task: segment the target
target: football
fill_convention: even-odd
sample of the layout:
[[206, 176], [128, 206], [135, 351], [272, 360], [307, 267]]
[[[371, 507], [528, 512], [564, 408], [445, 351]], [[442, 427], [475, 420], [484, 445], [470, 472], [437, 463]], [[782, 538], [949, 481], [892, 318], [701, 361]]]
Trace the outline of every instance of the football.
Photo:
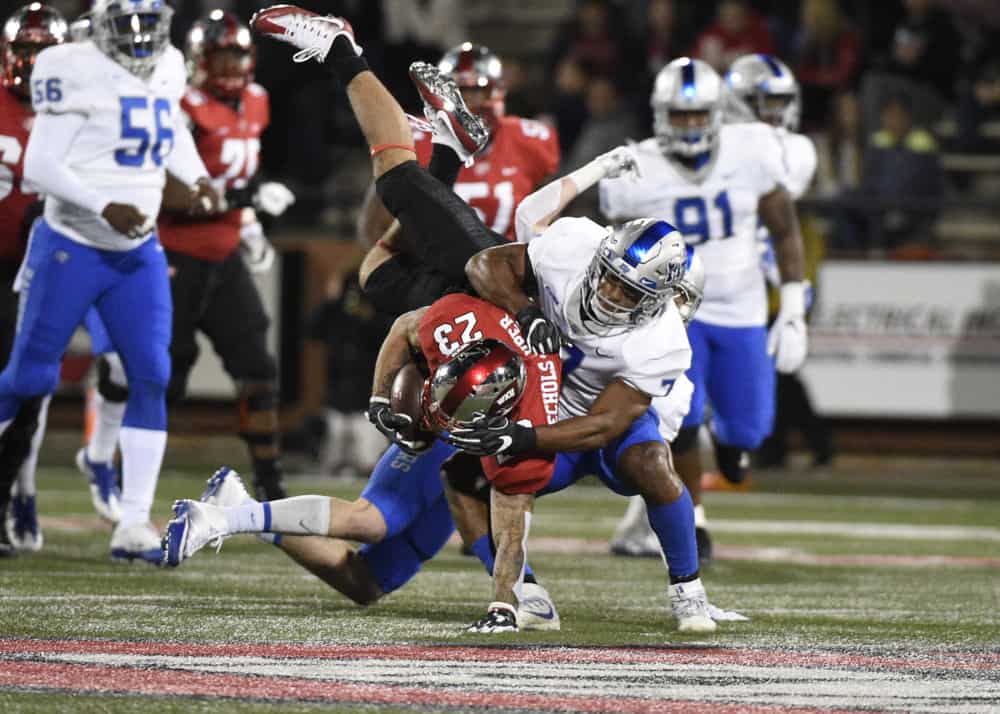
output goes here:
[[413, 421], [413, 426], [403, 433], [406, 440], [427, 441], [432, 441], [435, 437], [434, 433], [426, 428], [427, 422], [424, 415], [423, 402], [423, 391], [425, 378], [416, 365], [410, 361], [397, 374], [393, 383], [390, 398], [390, 406], [393, 412], [408, 415]]

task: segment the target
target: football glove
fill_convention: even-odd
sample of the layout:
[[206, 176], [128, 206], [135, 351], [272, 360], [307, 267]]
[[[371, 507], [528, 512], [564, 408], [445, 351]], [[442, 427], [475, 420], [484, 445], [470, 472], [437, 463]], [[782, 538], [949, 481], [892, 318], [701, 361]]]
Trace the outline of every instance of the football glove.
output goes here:
[[517, 313], [516, 319], [530, 349], [537, 354], [551, 354], [559, 352], [561, 344], [561, 337], [557, 328], [546, 318], [541, 310], [536, 305], [530, 305]]
[[626, 177], [635, 180], [641, 178], [641, 174], [636, 156], [631, 144], [620, 146], [597, 157], [596, 161], [600, 162], [605, 178], [614, 179]]
[[452, 430], [444, 437], [447, 442], [465, 452], [479, 456], [507, 455], [511, 456], [533, 450], [537, 442], [537, 436], [534, 428], [513, 421], [505, 416], [480, 421], [471, 427]]
[[263, 232], [260, 222], [254, 221], [243, 226], [240, 232], [241, 243], [240, 248], [250, 272], [256, 274], [264, 273], [270, 270], [275, 260], [275, 251]]
[[278, 182], [263, 182], [259, 187], [253, 199], [254, 208], [275, 217], [282, 215], [295, 201], [295, 195], [285, 185]]
[[388, 439], [409, 454], [418, 454], [428, 449], [431, 445], [426, 442], [406, 439], [400, 430], [409, 428], [413, 422], [409, 415], [393, 412], [388, 399], [381, 397], [372, 397], [366, 413], [368, 420]]
[[796, 372], [805, 361], [808, 349], [807, 331], [805, 322], [806, 282], [789, 282], [781, 285], [781, 296], [779, 312], [768, 334], [768, 354], [774, 357], [777, 371], [786, 374]]

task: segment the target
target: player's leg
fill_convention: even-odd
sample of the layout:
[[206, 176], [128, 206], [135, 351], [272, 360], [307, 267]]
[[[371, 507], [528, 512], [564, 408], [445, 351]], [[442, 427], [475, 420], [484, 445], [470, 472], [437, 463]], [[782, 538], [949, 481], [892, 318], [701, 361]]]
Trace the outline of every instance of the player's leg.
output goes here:
[[172, 307], [166, 257], [155, 238], [134, 249], [112, 257], [108, 266], [117, 273], [116, 282], [96, 302], [97, 310], [124, 365], [129, 391], [120, 436], [123, 469], [122, 482], [121, 517], [112, 536], [112, 557], [119, 559], [140, 559], [159, 564], [161, 550], [157, 533], [149, 524], [151, 508], [166, 445], [166, 390], [170, 375], [169, 347], [171, 334]]
[[112, 523], [117, 523], [120, 518], [120, 503], [121, 495], [114, 458], [119, 439], [128, 396], [127, 380], [122, 363], [96, 310], [92, 308], [87, 314], [84, 323], [91, 339], [91, 350], [97, 357], [97, 370], [98, 378], [94, 426], [87, 445], [77, 453], [76, 462], [81, 473], [88, 478], [93, 505], [99, 516]]
[[736, 485], [743, 482], [748, 473], [749, 453], [759, 447], [772, 429], [775, 410], [775, 370], [766, 349], [767, 332], [764, 327], [750, 327], [738, 328], [712, 327], [713, 352], [707, 380], [708, 395], [713, 407], [712, 426], [718, 468], [725, 478]]
[[343, 540], [312, 536], [283, 536], [277, 546], [297, 563], [319, 578], [329, 586], [360, 605], [369, 605], [380, 599], [385, 593], [367, 560], [353, 547], [347, 542]]
[[217, 280], [204, 305], [199, 325], [222, 360], [224, 368], [238, 387], [239, 436], [246, 443], [253, 466], [255, 494], [259, 500], [275, 500], [286, 497], [279, 458], [277, 365], [267, 343], [270, 321], [263, 306], [255, 284], [240, 255], [233, 254], [217, 267]]
[[9, 499], [9, 507], [0, 510], [5, 515], [0, 527], [4, 528], [4, 539], [14, 551], [38, 552], [44, 543], [38, 519], [37, 512], [35, 473], [38, 455], [44, 435], [48, 409], [51, 394], [40, 397], [32, 397], [22, 402], [17, 414], [0, 440], [0, 486]]

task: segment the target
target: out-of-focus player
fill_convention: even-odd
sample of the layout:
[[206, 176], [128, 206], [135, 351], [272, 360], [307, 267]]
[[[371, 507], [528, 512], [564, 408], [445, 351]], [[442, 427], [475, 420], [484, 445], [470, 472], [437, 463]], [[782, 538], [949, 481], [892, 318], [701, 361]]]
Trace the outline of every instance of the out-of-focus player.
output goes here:
[[[658, 75], [652, 96], [655, 135], [635, 147], [643, 179], [637, 184], [611, 180], [600, 183], [602, 212], [615, 221], [652, 213], [668, 216], [701, 257], [706, 270], [705, 298], [688, 331], [694, 356], [687, 375], [695, 385], [691, 408], [673, 445], [677, 468], [695, 501], [700, 557], [711, 559], [711, 544], [701, 503], [701, 465], [697, 444], [698, 429], [704, 421], [706, 403], [712, 404], [712, 427], [719, 470], [735, 483], [744, 479], [749, 454], [771, 431], [774, 413], [775, 366], [782, 372], [798, 370], [806, 356], [805, 295], [803, 251], [794, 204], [787, 188], [788, 178], [782, 147], [773, 127], [760, 123], [722, 125], [722, 81], [713, 69], [702, 61], [680, 58], [667, 65]], [[757, 243], [758, 216], [773, 237], [781, 279], [781, 309], [769, 333], [766, 328], [766, 296]]]
[[[6, 20], [0, 40], [0, 206], [0, 360], [6, 361], [13, 347], [18, 313], [18, 295], [12, 288], [24, 254], [31, 221], [36, 215], [29, 209], [37, 199], [35, 191], [23, 181], [24, 155], [34, 118], [31, 102], [31, 71], [38, 53], [45, 48], [67, 40], [68, 26], [61, 14], [53, 8], [36, 2], [21, 7]], [[0, 470], [10, 474], [0, 486], [0, 555], [13, 551], [12, 540], [19, 549], [36, 550], [41, 547], [42, 537], [38, 526], [33, 478], [34, 468], [26, 462], [38, 421], [44, 419], [45, 397], [32, 399], [19, 410], [18, 419], [0, 439]], [[9, 481], [20, 471], [28, 471], [12, 495]]]
[[[198, 354], [196, 331], [205, 333], [239, 390], [240, 437], [247, 443], [253, 464], [255, 492], [260, 499], [284, 498], [279, 460], [277, 405], [277, 366], [267, 344], [268, 318], [250, 273], [269, 270], [274, 255], [253, 209], [279, 216], [295, 198], [281, 183], [261, 183], [258, 173], [260, 138], [270, 119], [267, 92], [252, 81], [256, 53], [249, 28], [232, 13], [217, 9], [194, 24], [188, 34], [186, 53], [191, 84], [180, 103], [216, 191], [225, 195], [228, 210], [216, 216], [193, 218], [182, 213], [163, 211], [157, 229], [170, 266], [173, 322], [170, 350], [172, 372], [166, 398], [171, 404], [182, 397]], [[110, 467], [117, 439], [116, 422], [120, 424], [128, 391], [118, 371], [101, 368], [101, 397], [97, 418], [102, 427], [76, 460], [86, 474]]]
[[0, 377], [0, 428], [6, 430], [24, 400], [49, 393], [58, 381], [59, 361], [70, 337], [90, 307], [95, 307], [122, 359], [131, 387], [120, 439], [124, 466], [121, 518], [111, 537], [112, 557], [159, 562], [159, 537], [147, 521], [166, 442], [165, 390], [169, 376], [170, 299], [166, 260], [154, 230], [167, 169], [183, 183], [189, 196], [210, 198], [211, 188], [198, 181], [207, 175], [178, 107], [185, 85], [183, 58], [169, 43], [170, 8], [160, 0], [98, 0], [92, 10], [93, 40], [46, 48], [37, 56], [30, 80], [36, 118], [24, 157], [24, 177], [46, 196], [43, 219], [33, 225], [28, 253], [19, 277], [22, 292], [19, 325], [10, 361]]
[[[468, 162], [464, 165], [434, 151], [433, 132], [425, 125], [414, 129], [413, 136], [418, 162], [474, 208], [477, 216], [491, 229], [497, 243], [514, 239], [514, 212], [521, 201], [557, 171], [560, 159], [556, 130], [538, 121], [505, 114], [502, 63], [487, 47], [466, 42], [448, 51], [437, 65], [440, 71], [455, 81], [470, 112], [484, 119], [489, 131], [488, 143], [476, 153], [475, 163]], [[463, 265], [423, 251], [420, 237], [388, 232], [394, 219], [382, 204], [373, 188], [366, 197], [359, 222], [360, 240], [369, 249], [361, 268], [361, 281], [366, 292], [383, 311], [400, 313], [429, 304], [446, 290], [464, 283]]]

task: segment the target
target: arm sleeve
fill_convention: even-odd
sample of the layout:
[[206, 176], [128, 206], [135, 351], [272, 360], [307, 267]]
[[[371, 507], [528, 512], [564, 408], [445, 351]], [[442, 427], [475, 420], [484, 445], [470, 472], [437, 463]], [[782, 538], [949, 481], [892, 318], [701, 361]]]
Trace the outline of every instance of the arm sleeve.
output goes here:
[[812, 141], [804, 135], [795, 135], [786, 145], [789, 174], [786, 186], [794, 201], [800, 199], [808, 189], [811, 184], [817, 168], [817, 153]]
[[517, 241], [521, 243], [529, 243], [535, 236], [534, 226], [543, 218], [552, 214], [559, 208], [562, 189], [561, 184], [561, 179], [556, 179], [529, 195], [518, 205], [515, 215], [515, 228]]
[[620, 179], [603, 179], [598, 183], [599, 201], [599, 207], [601, 214], [609, 220], [619, 221], [634, 217], [630, 213], [630, 209], [624, 189], [627, 182]]
[[189, 186], [194, 185], [199, 178], [207, 177], [208, 173], [198, 152], [195, 142], [184, 113], [179, 111], [174, 127], [175, 137], [175, 144], [168, 158], [167, 168], [176, 178]]
[[41, 193], [54, 196], [60, 200], [74, 204], [100, 215], [109, 201], [102, 195], [85, 184], [67, 165], [65, 161], [76, 136], [87, 120], [85, 115], [73, 112], [53, 113], [47, 111], [37, 114], [29, 139], [24, 161], [24, 178]]

